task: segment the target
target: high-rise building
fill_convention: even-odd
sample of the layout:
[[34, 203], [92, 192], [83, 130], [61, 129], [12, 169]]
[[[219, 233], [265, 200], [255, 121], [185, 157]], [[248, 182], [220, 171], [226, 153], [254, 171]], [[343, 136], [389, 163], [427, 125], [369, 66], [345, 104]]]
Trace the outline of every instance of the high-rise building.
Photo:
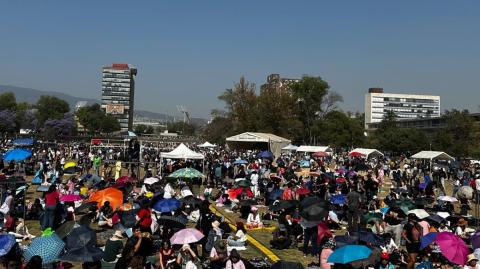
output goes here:
[[119, 64], [115, 63], [110, 66], [106, 66], [102, 68], [102, 100], [101, 107], [105, 110], [106, 114], [110, 114], [117, 118], [121, 127], [121, 131], [131, 131], [133, 127], [134, 98], [135, 86], [135, 78], [137, 74], [137, 69], [128, 64]]
[[267, 82], [260, 87], [261, 91], [263, 91], [267, 89], [273, 89], [279, 91], [285, 90], [288, 89], [289, 84], [292, 83], [300, 81], [297, 79], [282, 78], [279, 74], [270, 74], [267, 78]]
[[368, 93], [365, 96], [365, 127], [369, 129], [369, 124], [381, 122], [387, 111], [393, 111], [399, 121], [400, 120], [422, 118], [432, 118], [440, 116], [440, 96], [427, 95], [411, 94], [384, 93], [382, 88], [370, 88]]

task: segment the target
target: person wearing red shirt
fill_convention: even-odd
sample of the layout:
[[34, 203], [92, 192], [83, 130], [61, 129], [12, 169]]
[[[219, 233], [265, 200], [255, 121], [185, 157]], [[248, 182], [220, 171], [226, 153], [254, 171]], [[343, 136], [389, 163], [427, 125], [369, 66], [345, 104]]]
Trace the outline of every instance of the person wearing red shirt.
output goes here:
[[49, 188], [45, 195], [45, 213], [44, 228], [46, 228], [50, 227], [53, 229], [55, 221], [55, 213], [57, 205], [59, 202], [59, 194], [56, 189], [56, 185], [52, 184]]
[[144, 204], [140, 210], [137, 214], [136, 218], [137, 220], [137, 224], [141, 231], [143, 232], [147, 232], [151, 233], [151, 225], [152, 223], [151, 212], [147, 205]]

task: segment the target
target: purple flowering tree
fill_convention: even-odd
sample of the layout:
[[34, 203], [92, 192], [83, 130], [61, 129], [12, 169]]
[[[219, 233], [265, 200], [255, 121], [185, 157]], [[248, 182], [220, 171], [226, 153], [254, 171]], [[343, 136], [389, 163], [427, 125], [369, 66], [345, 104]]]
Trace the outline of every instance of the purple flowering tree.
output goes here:
[[73, 115], [70, 113], [65, 113], [63, 118], [61, 119], [49, 119], [45, 121], [44, 128], [44, 133], [45, 137], [50, 138], [64, 138], [66, 137], [74, 134], [76, 127], [75, 121]]
[[15, 132], [16, 128], [16, 114], [14, 111], [8, 110], [1, 110], [0, 113], [0, 133], [8, 133]]

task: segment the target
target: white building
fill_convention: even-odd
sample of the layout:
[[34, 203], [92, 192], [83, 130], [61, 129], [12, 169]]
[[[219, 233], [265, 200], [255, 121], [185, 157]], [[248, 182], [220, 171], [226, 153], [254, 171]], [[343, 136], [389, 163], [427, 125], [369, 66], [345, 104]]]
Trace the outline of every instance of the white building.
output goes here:
[[394, 111], [398, 120], [421, 118], [431, 118], [440, 116], [440, 96], [427, 95], [409, 94], [383, 93], [383, 88], [370, 88], [368, 93], [365, 96], [365, 127], [369, 129], [369, 123], [377, 123], [382, 121], [383, 117], [387, 111]]
[[137, 69], [127, 64], [112, 64], [112, 66], [107, 66], [102, 68], [102, 98], [101, 107], [105, 110], [106, 114], [111, 114], [117, 118], [121, 127], [121, 131], [125, 131], [132, 130], [133, 126], [134, 97], [135, 87], [135, 78], [137, 74]]

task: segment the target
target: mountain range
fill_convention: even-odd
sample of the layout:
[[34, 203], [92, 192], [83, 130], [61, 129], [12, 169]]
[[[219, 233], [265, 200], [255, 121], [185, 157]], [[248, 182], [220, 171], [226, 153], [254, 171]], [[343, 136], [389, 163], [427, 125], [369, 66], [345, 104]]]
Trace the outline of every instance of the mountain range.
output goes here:
[[[84, 98], [76, 97], [64, 93], [52, 91], [43, 91], [35, 89], [29, 88], [20, 87], [8, 85], [0, 85], [0, 94], [6, 92], [12, 92], [15, 94], [17, 102], [36, 103], [41, 95], [48, 95], [57, 97], [57, 98], [65, 100], [69, 105], [72, 110], [79, 101], [85, 101], [89, 104], [100, 103], [100, 100], [88, 98]], [[167, 121], [173, 121], [175, 117], [161, 113], [154, 112], [143, 110], [137, 110], [137, 108], [134, 112], [134, 116], [139, 118], [160, 121], [164, 122]], [[191, 118], [192, 122], [196, 124], [205, 124], [207, 120], [200, 118]]]

